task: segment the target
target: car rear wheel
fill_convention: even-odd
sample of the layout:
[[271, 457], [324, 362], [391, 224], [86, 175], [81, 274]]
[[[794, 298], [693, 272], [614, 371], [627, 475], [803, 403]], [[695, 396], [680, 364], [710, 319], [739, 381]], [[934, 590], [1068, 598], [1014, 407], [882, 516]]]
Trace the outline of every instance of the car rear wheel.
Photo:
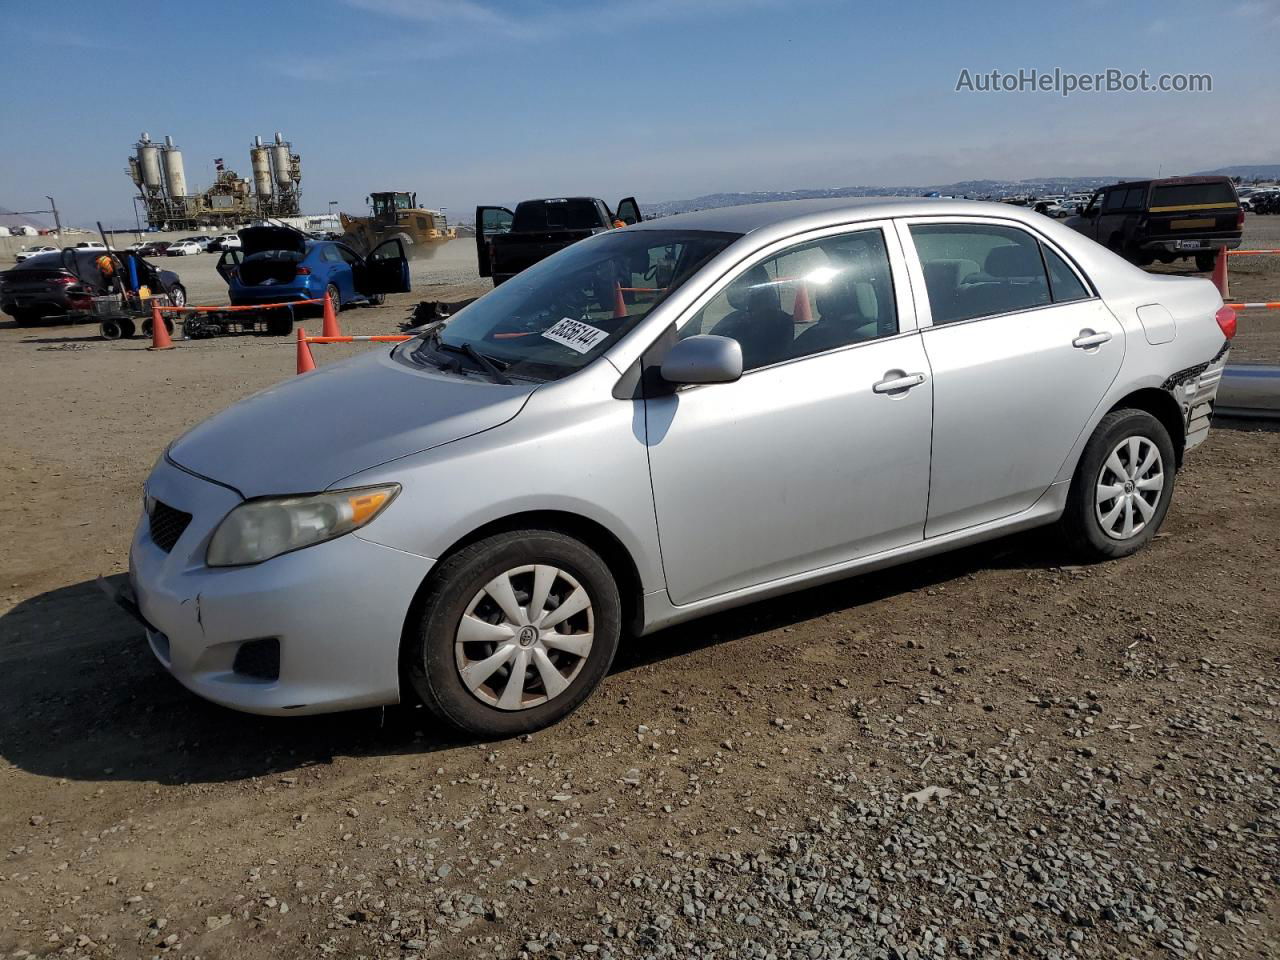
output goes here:
[[543, 728], [567, 716], [585, 700], [608, 671], [618, 646], [621, 628], [621, 604], [617, 585], [605, 561], [581, 542], [555, 531], [525, 530], [494, 535], [465, 548], [442, 563], [424, 592], [419, 620], [404, 654], [408, 680], [428, 708], [442, 719], [476, 736], [507, 737]]
[[337, 286], [333, 284], [329, 284], [326, 288], [326, 296], [332, 301], [335, 314], [343, 309], [339, 290]]
[[1199, 253], [1195, 255], [1195, 262], [1197, 270], [1203, 272], [1211, 272], [1215, 266], [1216, 254], [1212, 253]]
[[1061, 523], [1062, 530], [1073, 551], [1088, 561], [1111, 559], [1132, 555], [1152, 540], [1168, 512], [1174, 487], [1175, 453], [1168, 431], [1158, 419], [1143, 410], [1121, 409], [1104, 417], [1086, 446], [1074, 476]]
[[180, 284], [176, 284], [169, 289], [168, 294], [169, 300], [171, 305], [181, 307], [187, 305], [186, 291]]

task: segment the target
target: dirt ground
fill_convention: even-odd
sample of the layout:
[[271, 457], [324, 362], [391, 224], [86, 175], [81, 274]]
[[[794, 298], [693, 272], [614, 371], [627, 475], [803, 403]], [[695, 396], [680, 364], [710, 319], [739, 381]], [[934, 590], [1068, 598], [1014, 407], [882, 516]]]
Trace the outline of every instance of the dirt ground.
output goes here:
[[[631, 643], [595, 698], [566, 723], [528, 738], [498, 743], [462, 742], [411, 705], [329, 717], [264, 719], [228, 712], [189, 695], [155, 663], [133, 623], [104, 600], [93, 580], [122, 576], [146, 473], [172, 437], [250, 392], [294, 374], [294, 344], [269, 337], [228, 337], [152, 354], [141, 341], [106, 343], [89, 327], [0, 327], [0, 481], [13, 495], [0, 528], [0, 957], [586, 957], [1273, 956], [1280, 952], [1280, 588], [1280, 431], [1224, 421], [1186, 463], [1164, 531], [1140, 556], [1096, 567], [1066, 566], [1050, 537], [1033, 533], [742, 609]], [[465, 240], [415, 271], [415, 293], [340, 315], [345, 333], [391, 332], [417, 299], [454, 299], [484, 291]], [[1279, 359], [1280, 312], [1244, 320], [1233, 359]], [[1280, 258], [1233, 268], [1233, 294], [1280, 300]], [[210, 256], [175, 261], [193, 290], [216, 295]], [[1251, 218], [1245, 246], [1280, 246], [1280, 217]], [[322, 364], [350, 349], [316, 347]]]

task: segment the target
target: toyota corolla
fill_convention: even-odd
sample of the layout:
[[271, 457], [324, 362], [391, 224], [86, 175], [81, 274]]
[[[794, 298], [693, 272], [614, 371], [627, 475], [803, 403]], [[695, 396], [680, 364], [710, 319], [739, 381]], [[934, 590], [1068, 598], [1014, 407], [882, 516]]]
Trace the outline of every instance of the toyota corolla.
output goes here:
[[1205, 439], [1236, 318], [1205, 279], [1152, 276], [1053, 220], [1005, 205], [939, 200], [839, 200], [760, 204], [663, 218], [604, 233], [558, 252], [412, 340], [319, 369], [259, 393], [206, 421], [172, 444], [152, 472], [130, 558], [130, 598], [156, 657], [189, 689], [223, 705], [267, 715], [329, 711], [420, 699], [443, 720], [482, 736], [507, 736], [548, 725], [578, 707], [605, 676], [620, 644], [707, 613], [1041, 525], [1057, 525], [1067, 553], [1092, 560], [1119, 559], [1149, 544], [1167, 514], [1185, 454]]

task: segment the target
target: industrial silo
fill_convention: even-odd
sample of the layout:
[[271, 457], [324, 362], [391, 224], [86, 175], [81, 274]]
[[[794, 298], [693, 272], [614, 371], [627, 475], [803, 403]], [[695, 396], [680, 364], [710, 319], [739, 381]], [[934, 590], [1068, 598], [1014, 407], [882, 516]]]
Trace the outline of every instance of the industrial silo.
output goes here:
[[259, 197], [270, 197], [273, 192], [273, 184], [269, 148], [263, 146], [261, 136], [255, 136], [254, 143], [250, 151], [252, 175], [255, 192]]
[[275, 142], [272, 148], [274, 160], [273, 164], [276, 183], [283, 188], [289, 188], [292, 183], [291, 173], [290, 152], [291, 148], [289, 143], [283, 140], [282, 134], [278, 130], [275, 134]]
[[166, 135], [163, 156], [163, 162], [164, 176], [170, 198], [174, 199], [187, 196], [187, 190], [182, 155], [179, 149], [173, 144], [172, 137]]
[[136, 157], [142, 185], [148, 193], [157, 193], [161, 191], [164, 183], [161, 168], [159, 147], [150, 141], [149, 135], [144, 131], [136, 145]]

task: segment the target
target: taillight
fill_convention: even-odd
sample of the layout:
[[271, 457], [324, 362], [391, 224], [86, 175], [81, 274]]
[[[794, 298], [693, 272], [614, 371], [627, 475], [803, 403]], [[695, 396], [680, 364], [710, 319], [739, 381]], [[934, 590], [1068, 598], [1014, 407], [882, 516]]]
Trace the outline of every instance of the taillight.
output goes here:
[[313, 272], [307, 267], [303, 266], [297, 266], [295, 271], [295, 275], [300, 276], [304, 276], [309, 275]]
[[58, 276], [53, 278], [49, 281], [56, 284], [71, 285], [77, 283], [77, 278], [70, 276]]
[[1243, 228], [1245, 220], [1245, 213], [1243, 208], [1239, 208], [1237, 219], [1236, 228]]
[[1215, 319], [1227, 340], [1233, 339], [1237, 330], [1237, 313], [1235, 309], [1224, 305], [1215, 313]]

